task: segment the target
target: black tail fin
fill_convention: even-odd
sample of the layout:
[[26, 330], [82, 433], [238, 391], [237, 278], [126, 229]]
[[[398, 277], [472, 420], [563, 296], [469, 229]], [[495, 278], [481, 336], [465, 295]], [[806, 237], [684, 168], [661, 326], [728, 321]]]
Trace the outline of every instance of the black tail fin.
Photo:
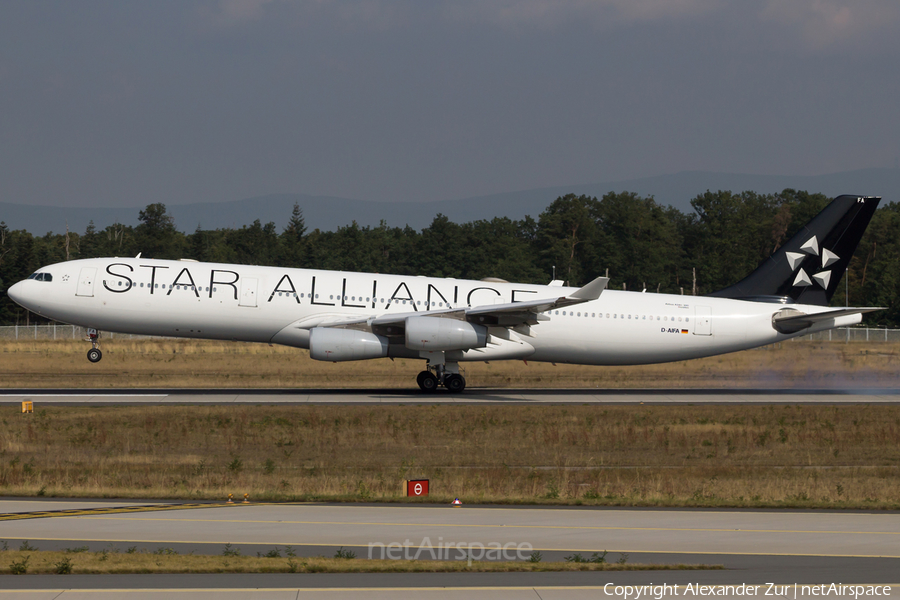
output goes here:
[[755, 271], [734, 285], [713, 293], [709, 296], [750, 300], [827, 306], [832, 298], [864, 232], [880, 201], [880, 197], [844, 196], [837, 198], [772, 255], [761, 263]]

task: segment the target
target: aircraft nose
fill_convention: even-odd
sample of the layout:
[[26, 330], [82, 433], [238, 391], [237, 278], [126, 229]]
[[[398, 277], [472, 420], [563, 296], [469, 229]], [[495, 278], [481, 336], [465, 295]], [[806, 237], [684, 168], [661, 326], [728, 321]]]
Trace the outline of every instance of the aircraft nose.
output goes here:
[[26, 280], [12, 285], [7, 291], [7, 295], [17, 304], [33, 312], [37, 312], [39, 308], [38, 303], [33, 293], [29, 294], [28, 290], [30, 282]]
[[20, 281], [10, 287], [7, 291], [8, 296], [15, 302], [20, 305], [22, 304], [23, 296], [23, 282]]

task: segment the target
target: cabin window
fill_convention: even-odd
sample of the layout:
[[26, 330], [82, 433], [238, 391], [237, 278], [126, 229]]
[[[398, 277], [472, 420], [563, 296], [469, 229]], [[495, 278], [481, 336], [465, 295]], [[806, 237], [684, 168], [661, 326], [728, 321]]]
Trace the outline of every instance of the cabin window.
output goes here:
[[613, 316], [614, 319], [617, 319], [618, 317], [617, 313], [616, 315], [615, 313]]
[[689, 322], [689, 317], [685, 317], [685, 322]]

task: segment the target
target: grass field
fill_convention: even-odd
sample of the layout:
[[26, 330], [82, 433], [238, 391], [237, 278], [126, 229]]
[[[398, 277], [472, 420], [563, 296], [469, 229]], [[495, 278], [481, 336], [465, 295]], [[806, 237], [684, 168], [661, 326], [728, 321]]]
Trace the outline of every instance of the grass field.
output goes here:
[[[400, 491], [406, 478], [430, 478], [433, 501], [550, 503], [669, 506], [762, 506], [900, 508], [900, 407], [888, 406], [415, 406], [282, 406], [40, 407], [34, 415], [21, 415], [16, 407], [2, 407], [3, 428], [0, 432], [0, 484], [5, 494], [54, 496], [217, 499], [249, 493], [253, 500], [405, 501]], [[106, 343], [101, 364], [88, 363], [85, 343], [41, 341], [0, 344], [0, 385], [7, 387], [314, 387], [411, 388], [422, 361], [371, 361], [338, 365], [310, 360], [306, 351], [266, 345], [167, 340], [136, 341], [116, 340]], [[789, 342], [761, 349], [694, 361], [639, 367], [590, 367], [513, 362], [463, 365], [470, 387], [843, 387], [895, 387], [900, 347], [895, 344]]]
[[264, 556], [242, 556], [233, 549], [228, 555], [215, 556], [186, 554], [181, 555], [169, 548], [159, 548], [152, 552], [140, 551], [135, 547], [126, 552], [88, 552], [81, 548], [73, 548], [68, 551], [0, 551], [0, 574], [114, 574], [137, 573], [342, 573], [365, 572], [503, 572], [592, 571], [698, 570], [723, 569], [721, 565], [682, 564], [664, 565], [630, 564], [626, 562], [587, 562], [592, 557], [577, 555], [582, 561], [569, 560], [564, 562], [490, 561], [396, 560], [314, 557], [295, 557], [290, 549], [275, 548]]
[[731, 506], [900, 508], [900, 407], [888, 405], [810, 406], [476, 406], [472, 405], [310, 406], [239, 406], [77, 407], [38, 407], [34, 414], [19, 414], [17, 407], [2, 407], [0, 437], [0, 485], [6, 495], [211, 499], [248, 493], [253, 501], [305, 500], [406, 501], [401, 492], [405, 478], [429, 478], [432, 495], [425, 501], [448, 502], [458, 496], [466, 503], [484, 502], [669, 506]]
[[[415, 388], [415, 376], [423, 367], [424, 361], [386, 359], [336, 364], [311, 361], [307, 351], [279, 346], [239, 343], [179, 340], [111, 340], [103, 344], [104, 359], [93, 365], [85, 358], [89, 343], [69, 341], [34, 341], [0, 342], [0, 387], [162, 387], [367, 388]], [[630, 367], [592, 367], [515, 361], [461, 364], [470, 387], [572, 388], [737, 387], [895, 387], [900, 358], [900, 345], [891, 343], [787, 342], [763, 348], [693, 361]]]

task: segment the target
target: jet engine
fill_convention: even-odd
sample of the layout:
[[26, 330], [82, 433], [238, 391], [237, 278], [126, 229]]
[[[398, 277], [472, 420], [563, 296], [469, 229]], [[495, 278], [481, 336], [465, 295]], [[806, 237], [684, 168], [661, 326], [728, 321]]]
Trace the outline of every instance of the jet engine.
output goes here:
[[388, 355], [388, 339], [368, 332], [324, 327], [317, 327], [310, 330], [309, 342], [310, 356], [316, 360], [337, 362], [369, 359], [385, 357]]
[[487, 343], [487, 327], [481, 326], [454, 319], [430, 317], [408, 317], [405, 322], [405, 344], [407, 348], [415, 350], [434, 351], [441, 351], [462, 350], [485, 347]]

